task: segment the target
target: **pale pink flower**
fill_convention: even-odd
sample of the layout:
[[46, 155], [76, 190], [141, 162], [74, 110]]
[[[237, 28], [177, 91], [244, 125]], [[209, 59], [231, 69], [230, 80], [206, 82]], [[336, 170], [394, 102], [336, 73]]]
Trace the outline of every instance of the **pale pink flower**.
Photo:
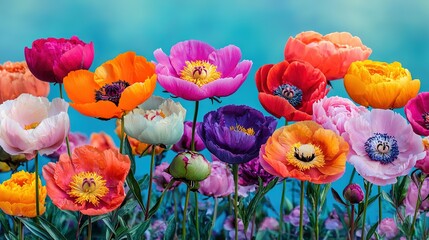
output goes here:
[[64, 100], [57, 98], [50, 102], [46, 97], [36, 97], [29, 94], [21, 94], [17, 99], [6, 101], [0, 105], [0, 146], [8, 153], [12, 155], [24, 154], [28, 160], [33, 159], [37, 152], [43, 155], [49, 155], [58, 149], [62, 144], [69, 131], [70, 125], [67, 110], [69, 105]]
[[[415, 183], [411, 181], [408, 187], [408, 189], [406, 197], [403, 203], [405, 207], [405, 211], [407, 216], [413, 216], [415, 211], [418, 194], [418, 188]], [[425, 199], [429, 194], [429, 178], [426, 178], [423, 183], [421, 190], [421, 195], [422, 199]], [[420, 206], [419, 211], [428, 211], [429, 209], [429, 199], [427, 199], [422, 202]]]
[[212, 161], [212, 167], [211, 172], [208, 178], [200, 182], [199, 192], [205, 196], [222, 197], [228, 196], [234, 192], [234, 181], [233, 176], [228, 166], [224, 163], [220, 161]]
[[381, 186], [397, 183], [396, 177], [407, 175], [415, 165], [417, 161], [426, 156], [420, 136], [414, 133], [411, 127], [403, 117], [391, 110], [373, 109], [373, 110], [357, 117], [352, 118], [345, 123], [345, 132], [343, 136], [350, 146], [348, 161], [354, 166], [356, 170], [363, 178], [372, 183]]
[[277, 219], [270, 217], [265, 217], [259, 227], [259, 231], [266, 230], [270, 230], [277, 231], [279, 228], [279, 223]]
[[[300, 217], [300, 206], [297, 206], [293, 208], [291, 212], [283, 217], [283, 221], [287, 223], [289, 223], [296, 227], [300, 226], [299, 225]], [[303, 212], [303, 224], [305, 224], [309, 223], [309, 217], [306, 209], [304, 209]]]
[[378, 234], [383, 237], [387, 240], [393, 239], [398, 235], [399, 231], [399, 230], [394, 219], [392, 218], [385, 218], [379, 223], [378, 228]]

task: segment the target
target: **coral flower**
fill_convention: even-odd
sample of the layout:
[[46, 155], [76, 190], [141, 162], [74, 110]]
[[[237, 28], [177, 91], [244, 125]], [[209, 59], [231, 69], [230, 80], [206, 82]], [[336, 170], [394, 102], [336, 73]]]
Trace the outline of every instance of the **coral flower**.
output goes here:
[[159, 84], [167, 91], [176, 96], [188, 100], [202, 100], [207, 98], [228, 96], [234, 93], [242, 84], [245, 80], [253, 63], [247, 60], [240, 61], [241, 57], [241, 52], [239, 48], [233, 45], [230, 45], [218, 50], [203, 42], [195, 40], [190, 40], [175, 44], [170, 51], [170, 56], [167, 56], [161, 49], [157, 49], [153, 54], [158, 62], [156, 69]]
[[308, 62], [315, 67], [321, 70], [325, 74], [327, 81], [343, 78], [352, 62], [360, 60], [366, 60], [373, 50], [363, 45], [359, 37], [353, 36], [347, 32], [336, 32], [328, 34], [324, 36], [319, 33], [312, 31], [307, 31], [296, 35], [295, 38], [291, 37], [288, 40], [285, 47], [285, 60], [290, 61], [300, 60]]
[[398, 62], [389, 63], [366, 60], [364, 61], [358, 61], [351, 64], [344, 78], [344, 84], [347, 92], [352, 100], [366, 107], [369, 106], [375, 108], [387, 109], [404, 107], [409, 100], [417, 95], [420, 87], [420, 80], [413, 80], [409, 71]]
[[328, 92], [326, 79], [322, 72], [308, 63], [297, 61], [290, 63], [285, 61], [275, 64], [267, 64], [258, 69], [256, 76], [256, 83], [259, 93], [258, 97], [263, 107], [270, 113], [278, 118], [283, 117], [288, 121], [292, 121], [311, 120], [313, 110], [312, 106], [314, 102], [323, 98]]
[[61, 155], [59, 160], [56, 164], [51, 162], [43, 167], [43, 175], [46, 182], [47, 192], [54, 205], [63, 210], [78, 211], [87, 215], [99, 215], [108, 213], [119, 207], [125, 198], [124, 182], [130, 168], [130, 161], [128, 156], [120, 154], [117, 150], [110, 149], [102, 151], [91, 146], [86, 145], [74, 149], [71, 160], [67, 154]]
[[218, 109], [217, 111], [211, 111], [204, 116], [204, 120], [197, 130], [201, 138], [204, 142], [208, 150], [221, 161], [232, 164], [238, 164], [247, 162], [258, 156], [260, 146], [265, 143], [268, 138], [276, 128], [277, 123], [275, 119], [271, 117], [266, 117], [259, 111], [250, 107], [243, 105], [238, 106], [234, 105], [228, 105]]
[[415, 133], [424, 136], [429, 136], [429, 92], [422, 92], [415, 97], [410, 100], [405, 106], [404, 110], [407, 118], [411, 125]]
[[49, 93], [49, 83], [41, 81], [35, 77], [29, 70], [25, 62], [7, 62], [0, 66], [0, 104], [7, 100], [12, 100], [16, 98], [23, 93], [28, 93], [34, 96], [46, 97]]
[[70, 126], [69, 117], [67, 113], [68, 105], [63, 99], [56, 98], [50, 103], [46, 97], [36, 97], [29, 94], [22, 94], [14, 100], [9, 100], [0, 105], [0, 146], [7, 152], [12, 155], [25, 154], [27, 159], [32, 159], [38, 151], [42, 155], [48, 155], [60, 148], [66, 136], [68, 135]]
[[260, 154], [261, 165], [271, 174], [285, 178], [288, 177], [319, 184], [330, 183], [340, 178], [344, 174], [346, 163], [346, 158], [349, 148], [347, 142], [333, 131], [325, 129], [318, 124], [312, 121], [302, 121], [277, 129], [267, 141], [267, 143], [261, 147]]
[[351, 119], [345, 123], [345, 129], [346, 133], [343, 135], [350, 145], [350, 153], [347, 160], [354, 166], [356, 170], [363, 178], [372, 183], [381, 186], [395, 183], [397, 177], [407, 175], [415, 165], [417, 161], [425, 157], [426, 154], [423, 147], [421, 137], [414, 133], [411, 127], [402, 116], [391, 110], [375, 109], [367, 113]]
[[85, 70], [74, 71], [64, 78], [64, 86], [67, 93], [72, 102], [70, 105], [82, 114], [87, 116], [105, 119], [116, 118], [121, 118], [124, 113], [132, 110], [149, 98], [155, 89], [156, 83], [155, 65], [149, 62], [143, 57], [137, 56], [132, 52], [127, 52], [117, 56], [115, 59], [107, 61], [95, 70], [95, 73]]
[[142, 104], [136, 109], [125, 116], [124, 121], [124, 130], [127, 135], [142, 142], [150, 144], [157, 144], [171, 145], [176, 143], [182, 137], [184, 130], [184, 122], [186, 111], [181, 105], [180, 103], [172, 101], [171, 99], [166, 99], [156, 96], [152, 96], [149, 100]]
[[101, 133], [92, 133], [90, 137], [89, 144], [90, 145], [102, 151], [109, 149], [116, 150], [118, 150], [111, 136], [103, 132], [99, 132]]
[[78, 37], [74, 36], [69, 39], [58, 38], [37, 39], [32, 44], [32, 48], [25, 47], [24, 53], [26, 61], [31, 72], [39, 79], [47, 82], [62, 83], [65, 76], [72, 71], [82, 69], [89, 69], [92, 63], [94, 56], [94, 48], [92, 42], [88, 44], [82, 41]]
[[[3, 182], [0, 186], [0, 209], [5, 213], [9, 215], [23, 217], [36, 217], [36, 205], [35, 188], [36, 182], [35, 173], [29, 173], [24, 171], [20, 171], [13, 174], [10, 179]], [[41, 185], [41, 181], [39, 178], [39, 213], [42, 214], [45, 212], [46, 187]]]

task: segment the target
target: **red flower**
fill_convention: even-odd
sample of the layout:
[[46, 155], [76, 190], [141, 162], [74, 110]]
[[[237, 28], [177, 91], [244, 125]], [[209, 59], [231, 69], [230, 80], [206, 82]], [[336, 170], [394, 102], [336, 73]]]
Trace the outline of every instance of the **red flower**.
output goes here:
[[295, 61], [291, 63], [285, 61], [275, 64], [267, 64], [258, 69], [255, 77], [257, 86], [259, 93], [258, 97], [263, 107], [270, 113], [278, 118], [285, 117], [287, 121], [294, 121], [311, 120], [312, 116], [312, 106], [314, 102], [325, 97], [329, 90], [326, 86], [327, 82], [325, 76], [319, 69], [315, 68], [310, 64], [306, 62]]

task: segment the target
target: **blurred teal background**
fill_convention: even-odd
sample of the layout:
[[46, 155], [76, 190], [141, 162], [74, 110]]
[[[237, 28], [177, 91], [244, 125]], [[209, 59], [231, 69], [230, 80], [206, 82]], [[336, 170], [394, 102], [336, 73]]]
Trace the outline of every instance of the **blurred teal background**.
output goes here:
[[[320, 1], [300, 0], [287, 1], [283, 0], [242, 0], [192, 1], [188, 0], [174, 1], [150, 1], [134, 0], [114, 1], [110, 0], [100, 1], [91, 0], [81, 1], [26, 0], [20, 1], [0, 0], [0, 20], [1, 24], [0, 47], [0, 63], [7, 61], [24, 61], [24, 46], [30, 46], [36, 38], [59, 37], [69, 38], [74, 35], [87, 42], [92, 41], [95, 47], [95, 57], [91, 70], [119, 54], [131, 50], [154, 61], [153, 51], [159, 47], [168, 53], [171, 46], [180, 41], [191, 39], [203, 40], [218, 49], [232, 43], [241, 48], [243, 59], [253, 60], [253, 66], [248, 78], [239, 90], [231, 96], [222, 98], [222, 103], [212, 104], [209, 100], [201, 101], [198, 119], [201, 120], [206, 112], [228, 104], [245, 104], [260, 110], [267, 114], [258, 101], [254, 77], [256, 70], [264, 64], [277, 62], [283, 60], [283, 49], [288, 38], [303, 31], [312, 30], [325, 34], [338, 31], [347, 31], [361, 38], [362, 42], [373, 50], [370, 59], [387, 62], [398, 61], [410, 70], [413, 77], [421, 80], [421, 91], [429, 91], [429, 1], [378, 0], [374, 1], [353, 0], [349, 1], [337, 0]], [[103, 131], [113, 136], [118, 145], [118, 140], [114, 134], [114, 121], [102, 121], [82, 116], [70, 107], [71, 128], [72, 132], [81, 132], [89, 136], [91, 132]], [[334, 81], [329, 96], [337, 95], [347, 97], [342, 80]], [[281, 186], [277, 186], [269, 195], [275, 207], [279, 206]], [[349, 167], [344, 177], [332, 186], [340, 192], [348, 181], [351, 170]], [[138, 176], [147, 173], [149, 161], [145, 158], [139, 160]], [[187, 119], [192, 120], [194, 104], [180, 99], [179, 100], [188, 111]], [[58, 86], [51, 85], [50, 98], [58, 97]], [[170, 95], [162, 93], [162, 87], [158, 85], [155, 94], [167, 97]], [[1, 179], [8, 178], [10, 174], [0, 174]], [[167, 157], [168, 162], [174, 154], [170, 152]], [[278, 126], [283, 125], [285, 120], [280, 120]], [[332, 203], [331, 195], [328, 203]], [[397, 111], [403, 113], [402, 108]]]

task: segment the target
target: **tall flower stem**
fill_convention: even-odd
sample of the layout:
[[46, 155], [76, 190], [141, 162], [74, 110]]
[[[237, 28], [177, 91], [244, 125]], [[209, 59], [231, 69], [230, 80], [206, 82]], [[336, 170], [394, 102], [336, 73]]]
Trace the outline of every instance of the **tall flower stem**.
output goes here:
[[24, 240], [24, 234], [22, 221], [20, 219], [16, 219], [16, 222], [18, 226], [17, 225], [18, 229], [18, 239], [20, 240]]
[[87, 239], [90, 240], [92, 239], [92, 221], [91, 216], [88, 216], [88, 222], [87, 235]]
[[279, 233], [278, 240], [280, 240], [282, 239], [283, 229], [283, 224], [284, 206], [284, 199], [286, 191], [286, 180], [284, 179], [282, 183], [282, 193], [280, 203], [279, 220]]
[[304, 183], [306, 182], [302, 181], [301, 180], [300, 188], [301, 186], [300, 193], [300, 211], [299, 228], [299, 240], [303, 240], [303, 223], [304, 205]]
[[382, 201], [381, 190], [381, 186], [378, 186], [378, 212], [379, 213], [378, 222], [380, 224], [382, 220]]
[[210, 240], [211, 238], [212, 232], [216, 222], [217, 215], [218, 201], [217, 197], [214, 197], [214, 209], [212, 219], [212, 223], [208, 234], [208, 238], [206, 239]]
[[153, 145], [151, 157], [150, 172], [149, 182], [148, 191], [148, 196], [147, 200], [145, 216], [145, 220], [149, 219], [148, 218], [150, 207], [150, 203], [152, 190], [153, 174], [154, 163], [155, 155], [155, 145]]
[[349, 184], [351, 184], [353, 181], [354, 177], [356, 173], [356, 169], [354, 167], [353, 169], [349, 180]]
[[415, 226], [416, 221], [418, 212], [421, 204], [421, 191], [423, 184], [424, 183], [419, 180], [418, 183], [419, 184], [418, 187], [417, 199], [415, 209], [411, 226], [410, 234], [409, 239], [412, 239], [414, 234]]
[[235, 223], [235, 240], [238, 240], [238, 164], [233, 164], [232, 166], [234, 182], [235, 189], [234, 196], [234, 205]]
[[195, 101], [195, 108], [194, 112], [192, 128], [191, 141], [191, 151], [195, 151], [195, 132], [197, 119], [199, 107], [199, 101]]
[[365, 236], [365, 231], [366, 215], [369, 199], [371, 187], [372, 187], [372, 183], [370, 183], [365, 180], [364, 179], [365, 191], [365, 197], [363, 210], [362, 227], [362, 238], [360, 239], [366, 239]]
[[198, 205], [198, 195], [197, 191], [194, 191], [195, 207], [195, 214], [196, 226], [197, 236], [197, 240], [200, 240], [199, 221], [199, 219], [198, 212], [199, 212]]
[[38, 153], [37, 151], [34, 159], [35, 163], [35, 182], [36, 200], [36, 216], [37, 218], [40, 214], [39, 207], [39, 174], [38, 157]]
[[353, 203], [351, 206], [350, 224], [349, 234], [350, 238], [348, 239], [353, 240], [354, 238], [354, 222], [355, 218], [354, 220], [355, 207]]
[[[69, 157], [71, 158], [71, 153], [69, 140], [68, 135], [67, 135], [65, 139], [66, 143], [67, 152]], [[60, 97], [61, 99], [65, 99], [63, 97], [62, 84], [60, 83], [61, 84], [57, 84], [59, 85], [59, 89]]]
[[124, 143], [125, 132], [124, 129], [124, 116], [122, 116], [121, 119], [121, 125], [120, 140], [120, 146], [119, 150], [121, 154], [123, 153]]
[[[318, 239], [319, 239], [319, 198], [316, 198], [315, 201], [315, 205], [314, 209], [315, 213], [315, 238]], [[316, 196], [320, 196], [320, 184], [317, 184], [316, 187]]]
[[187, 188], [185, 200], [184, 210], [183, 211], [182, 228], [182, 240], [185, 240], [186, 238], [186, 229], [187, 211], [189, 202], [190, 188], [188, 184]]

